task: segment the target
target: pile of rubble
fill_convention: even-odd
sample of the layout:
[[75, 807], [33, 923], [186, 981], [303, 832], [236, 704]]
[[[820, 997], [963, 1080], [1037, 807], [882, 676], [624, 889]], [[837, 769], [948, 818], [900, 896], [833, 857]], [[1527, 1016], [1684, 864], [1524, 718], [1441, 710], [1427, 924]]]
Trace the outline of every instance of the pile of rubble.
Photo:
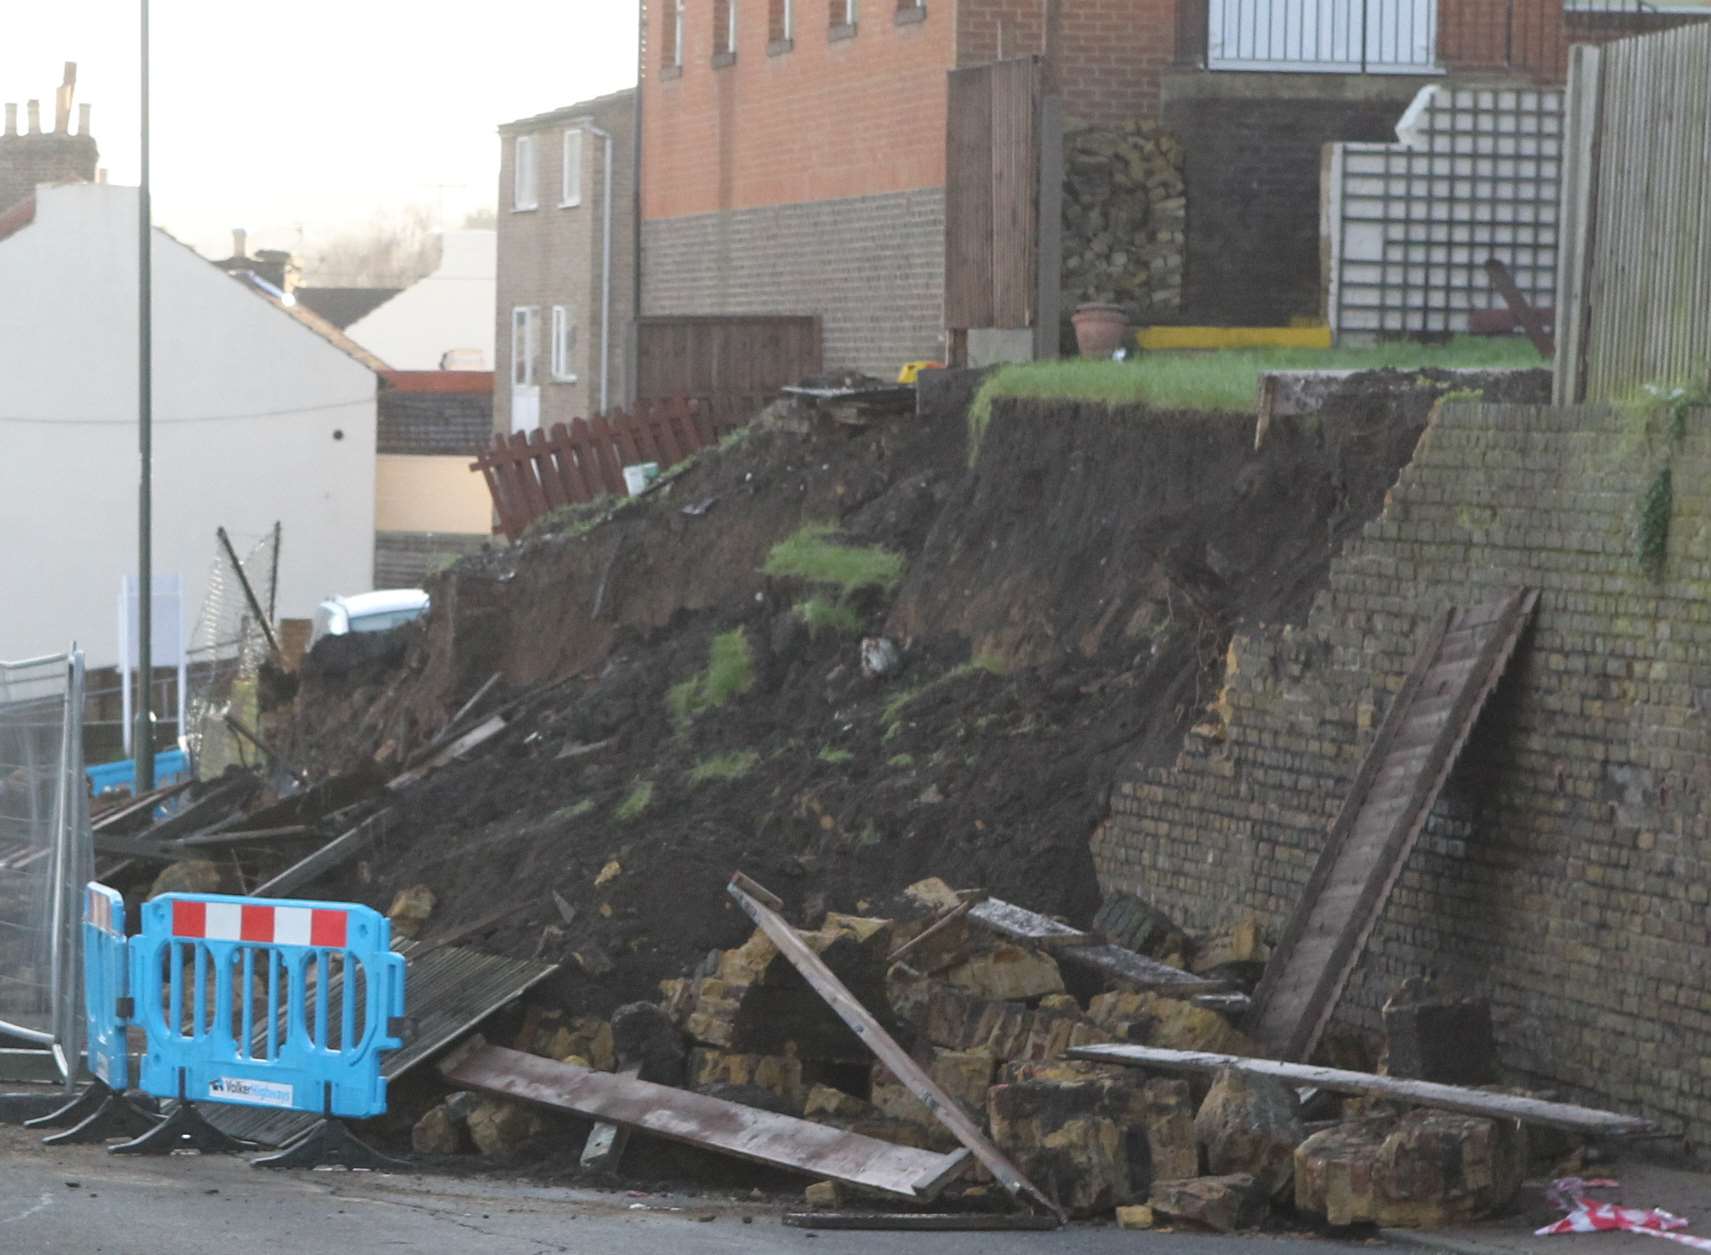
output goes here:
[[[1258, 926], [1249, 919], [1215, 936], [1190, 938], [1132, 897], [1108, 901], [1097, 933], [1081, 933], [930, 879], [906, 891], [921, 912], [908, 920], [829, 913], [794, 934], [817, 961], [812, 967], [784, 950], [764, 926], [738, 948], [715, 952], [690, 976], [663, 982], [661, 1002], [627, 1005], [610, 1020], [531, 1009], [511, 1042], [516, 1052], [565, 1063], [563, 1093], [578, 1094], [580, 1070], [619, 1074], [656, 1087], [637, 1094], [656, 1111], [691, 1093], [767, 1113], [896, 1146], [952, 1155], [971, 1141], [923, 1087], [877, 1058], [886, 1035], [975, 1128], [1052, 1210], [1073, 1218], [1113, 1218], [1129, 1228], [1184, 1221], [1222, 1231], [1254, 1227], [1286, 1213], [1333, 1224], [1438, 1225], [1493, 1214], [1513, 1201], [1529, 1163], [1526, 1127], [1519, 1121], [1315, 1094], [1307, 1101], [1285, 1081], [1232, 1068], [1189, 1079], [1066, 1056], [1080, 1048], [1118, 1043], [1251, 1059], [1258, 1049], [1226, 1016], [1247, 1002], [1235, 991], [1266, 959]], [[490, 1084], [488, 1097], [456, 1092], [421, 1118], [413, 1136], [418, 1152], [511, 1152], [552, 1127], [543, 1106], [595, 1117], [610, 1109], [607, 1099], [555, 1102], [537, 1078], [531, 1087]], [[935, 1206], [991, 1210], [998, 1194], [984, 1154], [947, 1186]], [[1089, 956], [1113, 949], [1113, 933], [1141, 944], [1151, 989], [1109, 979]], [[1413, 991], [1397, 1020], [1409, 1036], [1391, 1055], [1419, 1055], [1420, 1000], [1441, 1007], [1434, 993]], [[807, 1206], [822, 1210], [854, 1205], [859, 1189], [826, 1180], [807, 1189]], [[1558, 1157], [1572, 1148], [1559, 1137], [1540, 1149]], [[1016, 936], [1028, 930], [1057, 934], [1049, 940]], [[853, 1030], [870, 1013], [874, 1031]]]

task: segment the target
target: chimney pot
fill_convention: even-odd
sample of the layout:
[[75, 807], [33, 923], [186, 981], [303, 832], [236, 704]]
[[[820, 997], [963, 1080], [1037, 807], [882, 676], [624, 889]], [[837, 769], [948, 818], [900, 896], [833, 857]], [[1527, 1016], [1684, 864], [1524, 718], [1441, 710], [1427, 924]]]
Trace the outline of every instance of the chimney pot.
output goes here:
[[83, 103], [78, 106], [79, 116], [78, 134], [86, 137], [91, 134], [91, 104]]
[[233, 257], [237, 259], [247, 259], [247, 231], [243, 228], [235, 228], [232, 233], [233, 237]]
[[40, 100], [29, 100], [27, 104], [28, 130], [31, 135], [40, 134]]
[[105, 185], [108, 180], [106, 167], [98, 167], [95, 176], [95, 183]]
[[16, 103], [6, 103], [5, 108], [5, 118], [4, 135], [13, 136], [17, 134], [18, 107]]

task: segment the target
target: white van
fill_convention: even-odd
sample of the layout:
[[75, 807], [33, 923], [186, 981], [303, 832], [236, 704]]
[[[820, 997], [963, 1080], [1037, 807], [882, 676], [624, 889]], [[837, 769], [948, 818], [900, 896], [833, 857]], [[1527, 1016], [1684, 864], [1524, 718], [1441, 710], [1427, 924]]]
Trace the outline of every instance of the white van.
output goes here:
[[321, 603], [315, 611], [311, 646], [324, 637], [360, 633], [384, 632], [424, 616], [429, 607], [429, 595], [421, 589], [395, 589], [374, 591], [346, 597], [333, 597]]

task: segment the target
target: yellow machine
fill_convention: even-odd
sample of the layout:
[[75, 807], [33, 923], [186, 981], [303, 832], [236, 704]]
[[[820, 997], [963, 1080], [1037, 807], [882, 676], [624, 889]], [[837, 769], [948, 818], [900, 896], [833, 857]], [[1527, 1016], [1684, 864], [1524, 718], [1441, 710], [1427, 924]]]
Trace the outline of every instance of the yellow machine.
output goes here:
[[897, 383], [905, 385], [911, 385], [916, 383], [920, 372], [926, 369], [942, 369], [943, 363], [927, 360], [917, 360], [905, 364], [899, 373]]

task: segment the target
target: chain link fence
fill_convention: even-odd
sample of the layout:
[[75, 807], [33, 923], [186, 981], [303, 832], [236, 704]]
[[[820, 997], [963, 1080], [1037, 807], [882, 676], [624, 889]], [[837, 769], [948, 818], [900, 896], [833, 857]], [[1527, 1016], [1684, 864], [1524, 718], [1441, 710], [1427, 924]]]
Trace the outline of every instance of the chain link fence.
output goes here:
[[83, 657], [74, 652], [16, 663], [0, 662], [0, 1033], [52, 1050], [56, 1067], [69, 1084], [81, 1059], [81, 906], [83, 885], [93, 877], [93, 855], [82, 747]]
[[229, 714], [253, 729], [258, 723], [258, 674], [269, 650], [263, 626], [252, 609], [243, 585], [246, 578], [263, 613], [272, 616], [276, 594], [280, 530], [277, 526], [260, 538], [232, 537], [232, 551], [245, 554], [235, 567], [224, 543], [217, 544], [210, 570], [207, 594], [191, 637], [187, 654], [188, 698], [184, 739], [198, 779], [218, 777], [229, 766], [245, 762], [246, 748], [225, 722]]

